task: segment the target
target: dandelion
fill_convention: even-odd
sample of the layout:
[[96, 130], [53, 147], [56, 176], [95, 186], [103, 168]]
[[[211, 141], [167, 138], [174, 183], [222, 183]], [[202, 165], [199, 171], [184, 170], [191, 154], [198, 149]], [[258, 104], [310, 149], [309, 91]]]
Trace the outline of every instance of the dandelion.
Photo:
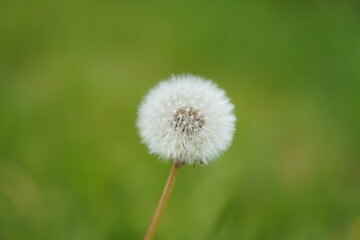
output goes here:
[[172, 188], [178, 169], [185, 164], [196, 164], [205, 165], [212, 161], [228, 148], [231, 143], [235, 129], [235, 123], [236, 119], [233, 113], [234, 106], [226, 95], [224, 91], [211, 81], [197, 76], [189, 75], [174, 75], [168, 80], [161, 82], [150, 91], [141, 104], [138, 113], [138, 117], [137, 126], [143, 142], [148, 148], [151, 153], [159, 155], [164, 161], [172, 160], [174, 164], [158, 206], [145, 239], [152, 239], [158, 222]]

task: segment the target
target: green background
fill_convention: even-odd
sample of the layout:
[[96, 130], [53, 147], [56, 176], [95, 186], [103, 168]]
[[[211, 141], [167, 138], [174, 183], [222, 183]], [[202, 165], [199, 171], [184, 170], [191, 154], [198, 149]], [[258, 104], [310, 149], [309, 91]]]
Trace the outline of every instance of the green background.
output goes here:
[[191, 73], [212, 79], [225, 89], [236, 107], [237, 129], [232, 146], [215, 162], [205, 167], [187, 166], [180, 171], [173, 193], [157, 232], [156, 239], [225, 239], [360, 240], [360, 5], [358, 1], [177, 1], [90, 1], [0, 0], [0, 240], [55, 240], [142, 239], [160, 195], [171, 165], [159, 162], [157, 156], [151, 156], [140, 142], [135, 125], [137, 109], [142, 98], [153, 85], [172, 74]]

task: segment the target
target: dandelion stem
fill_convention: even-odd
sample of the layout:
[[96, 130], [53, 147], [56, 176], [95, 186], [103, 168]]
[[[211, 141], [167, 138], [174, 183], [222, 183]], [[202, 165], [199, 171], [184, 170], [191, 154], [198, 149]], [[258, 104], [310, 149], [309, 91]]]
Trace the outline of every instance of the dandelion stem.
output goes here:
[[173, 165], [171, 170], [170, 175], [169, 175], [165, 186], [161, 197], [156, 210], [151, 221], [146, 234], [144, 238], [144, 240], [152, 240], [156, 231], [160, 218], [165, 207], [172, 190], [173, 186], [175, 182], [178, 171], [183, 165], [184, 164], [180, 161], [176, 161]]

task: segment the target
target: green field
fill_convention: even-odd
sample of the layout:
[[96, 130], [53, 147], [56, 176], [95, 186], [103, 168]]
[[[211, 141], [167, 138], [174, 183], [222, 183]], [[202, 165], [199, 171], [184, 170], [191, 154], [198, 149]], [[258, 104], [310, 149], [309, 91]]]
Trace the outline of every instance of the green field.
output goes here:
[[145, 146], [141, 144], [136, 127], [137, 109], [142, 98], [157, 82], [173, 74], [191, 73], [212, 79], [225, 89], [235, 106], [237, 129], [232, 146], [216, 161], [205, 167], [185, 166], [180, 172], [172, 195], [157, 232], [156, 239], [295, 240], [360, 240], [360, 5], [358, 1], [250, 1], [90, 1], [0, 0], [0, 240], [60, 240], [142, 239], [149, 223], [171, 166], [160, 161], [157, 156], [149, 155]]

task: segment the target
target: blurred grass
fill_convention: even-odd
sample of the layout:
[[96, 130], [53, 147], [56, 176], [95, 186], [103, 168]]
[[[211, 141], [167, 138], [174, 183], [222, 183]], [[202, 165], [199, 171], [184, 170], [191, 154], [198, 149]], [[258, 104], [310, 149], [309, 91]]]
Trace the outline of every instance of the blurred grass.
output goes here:
[[359, 127], [360, 81], [360, 4], [356, 1], [252, 1], [226, 2], [206, 1], [152, 2], [128, 1], [19, 1], [1, 0], [0, 5], [0, 239], [8, 240], [27, 239], [141, 239], [156, 205], [170, 166], [156, 161], [139, 142], [135, 127], [137, 106], [150, 87], [173, 73], [192, 73], [212, 78], [225, 89], [236, 106], [237, 130], [233, 145], [218, 161], [205, 168], [186, 167], [181, 172], [157, 235], [157, 239], [360, 239], [360, 131]]

